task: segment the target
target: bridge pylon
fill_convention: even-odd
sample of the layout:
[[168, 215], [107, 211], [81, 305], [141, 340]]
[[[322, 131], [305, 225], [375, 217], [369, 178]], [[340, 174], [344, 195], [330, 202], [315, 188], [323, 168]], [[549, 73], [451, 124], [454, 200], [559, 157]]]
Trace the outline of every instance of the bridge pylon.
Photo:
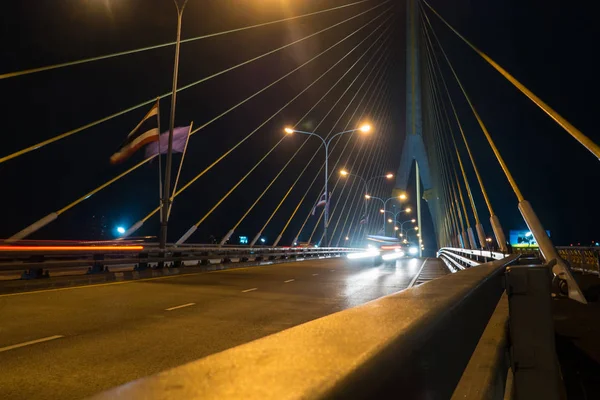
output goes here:
[[[436, 201], [432, 191], [430, 168], [429, 162], [422, 133], [422, 109], [421, 104], [422, 100], [421, 85], [419, 40], [420, 25], [417, 0], [407, 0], [407, 52], [406, 63], [407, 67], [406, 80], [406, 134], [403, 146], [399, 168], [396, 177], [396, 183], [392, 195], [396, 196], [405, 191], [407, 186], [413, 163], [415, 163], [415, 170], [418, 170], [418, 185], [422, 184], [422, 197], [419, 192], [417, 202], [419, 232], [422, 232], [420, 205], [421, 198], [427, 201], [430, 205], [429, 209], [433, 213], [436, 208], [432, 203]], [[434, 230], [438, 230], [436, 218], [431, 218], [434, 222]]]

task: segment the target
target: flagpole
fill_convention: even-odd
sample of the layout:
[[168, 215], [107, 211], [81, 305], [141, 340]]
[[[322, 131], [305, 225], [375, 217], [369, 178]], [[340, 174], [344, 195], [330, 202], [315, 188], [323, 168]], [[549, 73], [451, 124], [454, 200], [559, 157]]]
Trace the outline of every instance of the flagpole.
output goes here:
[[175, 119], [176, 95], [177, 87], [179, 60], [181, 37], [181, 29], [183, 12], [188, 0], [184, 0], [183, 4], [180, 8], [177, 0], [174, 0], [177, 10], [177, 35], [175, 51], [175, 55], [173, 75], [170, 117], [169, 136], [167, 152], [165, 179], [164, 184], [162, 213], [163, 217], [161, 222], [160, 237], [160, 249], [163, 250], [166, 248], [167, 237], [168, 215], [170, 199], [172, 159], [172, 150], [173, 134]]
[[[162, 192], [163, 194], [162, 171], [162, 163], [161, 154], [160, 137], [161, 133], [160, 116], [160, 96], [157, 99], [157, 121], [159, 138], [158, 143], [158, 159], [159, 181], [159, 206], [162, 207], [163, 201]], [[163, 215], [160, 211], [160, 220], [161, 224]]]
[[190, 135], [193, 128], [193, 120], [190, 124], [183, 151], [175, 181], [173, 188], [173, 193], [171, 196], [169, 203], [169, 208], [167, 214], [167, 219], [169, 218], [171, 210], [173, 203], [175, 192], [176, 194], [179, 179], [182, 168], [183, 163], [185, 158], [189, 140]]

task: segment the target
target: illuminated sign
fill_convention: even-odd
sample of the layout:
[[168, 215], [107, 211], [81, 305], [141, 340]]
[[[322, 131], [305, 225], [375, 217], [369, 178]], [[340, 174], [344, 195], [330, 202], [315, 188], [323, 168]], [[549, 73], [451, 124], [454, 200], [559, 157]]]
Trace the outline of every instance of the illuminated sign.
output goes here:
[[246, 236], [239, 236], [239, 243], [242, 244], [248, 244], [248, 237]]
[[[516, 247], [539, 247], [532, 233], [528, 230], [511, 230], [509, 234], [509, 242], [511, 246]], [[550, 237], [550, 231], [547, 230], [546, 232]]]

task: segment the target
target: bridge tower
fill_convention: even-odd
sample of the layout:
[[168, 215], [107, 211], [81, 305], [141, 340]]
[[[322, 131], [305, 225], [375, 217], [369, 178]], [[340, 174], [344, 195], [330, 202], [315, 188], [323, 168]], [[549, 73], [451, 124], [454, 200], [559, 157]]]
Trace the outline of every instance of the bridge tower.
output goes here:
[[[419, 232], [422, 232], [421, 221], [421, 197], [430, 203], [430, 210], [433, 214], [435, 208], [431, 203], [434, 199], [432, 194], [430, 167], [422, 133], [423, 122], [422, 117], [422, 102], [419, 40], [420, 24], [419, 19], [418, 0], [407, 0], [407, 40], [406, 63], [406, 134], [401, 155], [401, 159], [398, 171], [393, 196], [406, 190], [414, 160], [415, 170], [417, 177], [417, 214]], [[437, 219], [432, 217], [437, 232]], [[422, 196], [420, 188], [421, 181], [423, 185]]]

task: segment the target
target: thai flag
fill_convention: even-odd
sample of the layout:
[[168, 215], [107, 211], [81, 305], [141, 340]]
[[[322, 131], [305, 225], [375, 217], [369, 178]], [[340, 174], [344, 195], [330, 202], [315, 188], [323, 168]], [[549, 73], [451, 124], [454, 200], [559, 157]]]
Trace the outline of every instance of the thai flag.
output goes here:
[[110, 161], [113, 164], [119, 163], [124, 161], [146, 144], [160, 140], [159, 139], [158, 116], [159, 110], [158, 101], [151, 109], [137, 126], [129, 134], [116, 153], [111, 156]]
[[[190, 134], [190, 126], [186, 126], [184, 127], [176, 127], [173, 132], [172, 151], [174, 153], [183, 153], [187, 141]], [[148, 158], [159, 154], [166, 154], [168, 149], [169, 130], [160, 135], [160, 140], [147, 145], [145, 151], [145, 157]]]

